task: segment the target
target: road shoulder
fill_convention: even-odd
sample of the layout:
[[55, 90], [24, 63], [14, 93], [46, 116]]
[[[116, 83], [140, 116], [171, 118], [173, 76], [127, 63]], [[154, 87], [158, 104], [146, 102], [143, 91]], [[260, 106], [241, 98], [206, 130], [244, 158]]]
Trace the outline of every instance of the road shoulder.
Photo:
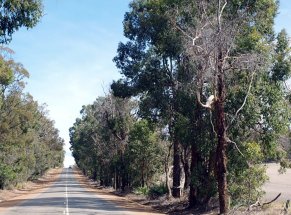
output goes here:
[[19, 204], [28, 199], [32, 198], [36, 195], [44, 191], [55, 183], [59, 177], [62, 170], [62, 168], [56, 168], [50, 170], [42, 177], [35, 181], [26, 183], [24, 189], [2, 190], [0, 190], [0, 212], [1, 212], [9, 208]]
[[94, 193], [104, 199], [112, 202], [121, 207], [138, 215], [159, 215], [163, 214], [156, 211], [151, 207], [149, 206], [142, 205], [119, 196], [117, 196], [111, 193], [104, 190], [99, 189], [90, 185], [86, 183], [86, 179], [75, 167], [74, 172], [76, 177], [79, 183], [89, 191]]

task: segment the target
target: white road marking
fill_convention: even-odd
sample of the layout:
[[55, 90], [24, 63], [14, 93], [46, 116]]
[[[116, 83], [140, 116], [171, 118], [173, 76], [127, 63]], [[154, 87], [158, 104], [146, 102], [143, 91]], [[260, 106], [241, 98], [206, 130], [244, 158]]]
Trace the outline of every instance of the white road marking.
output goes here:
[[[66, 215], [69, 215], [69, 209], [68, 204], [68, 200], [67, 187], [67, 180], [66, 183], [66, 193], [65, 191], [66, 203], [65, 201], [66, 205]], [[66, 177], [67, 178], [68, 169], [67, 168]]]

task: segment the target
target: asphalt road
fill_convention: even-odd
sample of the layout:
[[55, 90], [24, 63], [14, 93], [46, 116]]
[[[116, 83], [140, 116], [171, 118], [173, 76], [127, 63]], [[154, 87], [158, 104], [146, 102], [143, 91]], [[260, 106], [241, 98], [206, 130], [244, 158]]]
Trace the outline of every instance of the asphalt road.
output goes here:
[[288, 199], [291, 200], [291, 169], [287, 169], [286, 173], [282, 174], [279, 174], [278, 169], [280, 168], [280, 164], [270, 163], [268, 165], [267, 163], [268, 168], [267, 170], [267, 174], [269, 177], [269, 181], [263, 186], [263, 190], [265, 190], [266, 194], [263, 199], [267, 201], [269, 201], [273, 199], [281, 192], [281, 196], [275, 201], [278, 202], [286, 202]]
[[16, 206], [10, 208], [0, 214], [1, 215], [55, 215], [59, 214], [68, 215], [77, 215], [75, 214], [86, 215], [100, 214], [105, 215], [132, 215], [135, 213], [127, 211], [120, 207], [106, 200], [102, 199], [95, 194], [88, 191], [81, 185], [79, 183], [76, 178], [72, 169], [64, 168], [59, 178], [56, 183], [46, 190], [33, 198], [27, 200]]

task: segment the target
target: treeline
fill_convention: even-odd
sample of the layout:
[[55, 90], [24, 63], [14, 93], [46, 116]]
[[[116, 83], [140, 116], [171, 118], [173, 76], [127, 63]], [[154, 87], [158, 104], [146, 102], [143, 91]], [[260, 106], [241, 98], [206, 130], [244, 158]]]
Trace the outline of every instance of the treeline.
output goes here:
[[161, 138], [161, 133], [157, 132], [155, 126], [144, 119], [138, 120], [135, 112], [137, 109], [137, 102], [129, 99], [120, 99], [111, 94], [105, 97], [100, 97], [91, 105], [84, 106], [81, 111], [82, 119], [77, 119], [74, 125], [70, 130], [70, 142], [74, 157], [78, 167], [82, 169], [83, 173], [99, 181], [101, 186], [112, 186], [116, 189], [122, 188], [124, 190], [125, 186], [131, 187], [150, 186], [164, 171], [164, 166], [166, 157], [168, 150], [167, 144], [169, 143]]
[[53, 168], [57, 166], [62, 167], [64, 158], [64, 149], [63, 151], [64, 140], [59, 137], [59, 132], [54, 126], [54, 122], [49, 117], [48, 111], [45, 104], [39, 105], [29, 93], [22, 93], [25, 86], [24, 79], [29, 77], [28, 71], [23, 68], [23, 65], [14, 61], [12, 57], [14, 53], [8, 48], [0, 47], [0, 91], [1, 95], [0, 99], [0, 189], [16, 186], [21, 187], [21, 184], [26, 181], [36, 179], [44, 174], [49, 168]]
[[119, 44], [117, 56], [113, 59], [124, 78], [111, 83], [111, 93], [104, 97], [99, 97], [92, 105], [84, 106], [81, 112], [82, 118], [77, 120], [70, 130], [71, 148], [77, 164], [85, 174], [99, 181], [101, 185], [108, 185], [123, 189], [127, 186], [134, 188], [139, 187], [165, 186], [169, 196], [178, 197], [183, 195], [183, 190], [190, 188], [189, 197], [190, 206], [201, 204], [218, 194], [220, 206], [220, 213], [227, 214], [230, 207], [238, 204], [248, 206], [263, 195], [262, 186], [267, 179], [265, 166], [260, 165], [265, 160], [271, 159], [281, 163], [282, 169], [289, 167], [286, 152], [279, 140], [282, 134], [288, 134], [290, 122], [290, 93], [286, 81], [290, 76], [291, 61], [290, 56], [289, 37], [284, 29], [278, 35], [273, 32], [274, 19], [277, 13], [279, 2], [274, 0], [258, 1], [230, 1], [155, 0], [151, 1], [137, 0], [130, 3], [130, 11], [124, 15], [124, 35], [128, 38], [128, 42]]

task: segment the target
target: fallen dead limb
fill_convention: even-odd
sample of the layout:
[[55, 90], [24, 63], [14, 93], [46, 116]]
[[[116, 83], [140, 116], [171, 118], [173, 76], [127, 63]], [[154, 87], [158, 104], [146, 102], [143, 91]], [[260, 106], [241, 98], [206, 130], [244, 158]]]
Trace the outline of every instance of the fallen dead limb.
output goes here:
[[249, 206], [249, 210], [253, 207], [260, 207], [271, 203], [278, 199], [280, 197], [281, 193], [279, 193], [274, 199], [268, 202], [262, 203], [259, 202], [259, 200], [254, 204], [253, 204]]

